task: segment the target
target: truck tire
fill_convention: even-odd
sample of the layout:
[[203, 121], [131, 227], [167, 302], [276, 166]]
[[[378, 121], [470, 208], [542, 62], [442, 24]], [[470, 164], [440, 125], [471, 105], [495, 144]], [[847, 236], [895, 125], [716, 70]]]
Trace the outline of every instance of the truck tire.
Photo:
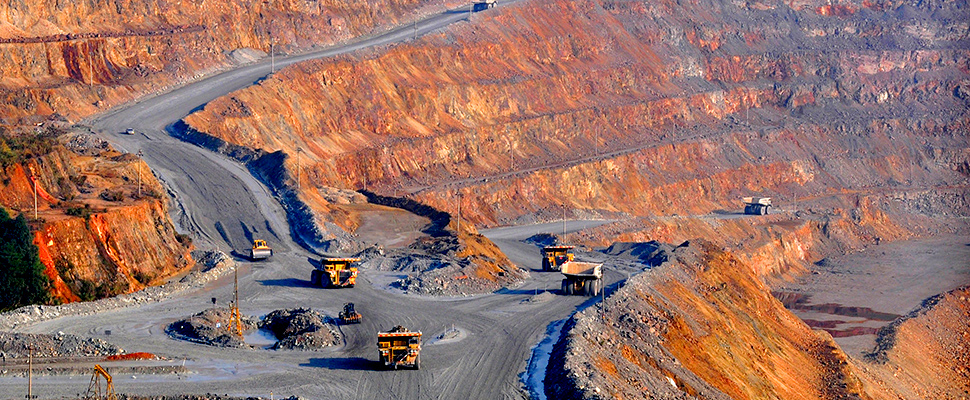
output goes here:
[[567, 280], [562, 280], [561, 285], [561, 290], [562, 294], [567, 295], [568, 295], [567, 290]]
[[769, 206], [762, 206], [761, 210], [761, 214], [763, 215], [767, 215], [769, 212]]
[[415, 357], [414, 368], [415, 370], [419, 370], [420, 368], [420, 355], [418, 355]]
[[542, 267], [542, 271], [548, 271], [551, 269], [550, 267], [548, 258], [543, 258]]
[[603, 281], [599, 279], [593, 282], [595, 282], [594, 287], [594, 291], [593, 296], [599, 296], [603, 289]]
[[565, 284], [565, 291], [566, 295], [573, 295], [575, 290], [575, 284], [572, 280], [567, 280]]
[[321, 271], [317, 270], [313, 270], [311, 273], [311, 285], [313, 286], [320, 287], [321, 285], [321, 275], [322, 275]]

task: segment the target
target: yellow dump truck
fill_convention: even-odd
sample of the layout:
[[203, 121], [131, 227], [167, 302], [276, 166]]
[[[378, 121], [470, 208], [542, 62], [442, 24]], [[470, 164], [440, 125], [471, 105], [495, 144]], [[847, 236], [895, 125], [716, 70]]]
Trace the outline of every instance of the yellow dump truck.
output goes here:
[[265, 240], [254, 240], [252, 247], [250, 251], [250, 259], [253, 260], [265, 259], [270, 257], [273, 255], [273, 251], [267, 244]]
[[361, 260], [358, 258], [335, 258], [325, 257], [320, 259], [320, 266], [314, 269], [311, 273], [311, 283], [315, 286], [326, 288], [354, 287], [356, 283], [356, 278], [358, 274], [358, 268], [353, 264]]
[[542, 263], [542, 270], [544, 271], [559, 270], [561, 265], [566, 262], [574, 260], [574, 255], [572, 252], [575, 246], [561, 245], [557, 245], [555, 246], [547, 246], [542, 249], [543, 262]]
[[562, 292], [567, 295], [583, 295], [592, 297], [597, 295], [603, 290], [602, 269], [602, 264], [585, 262], [569, 261], [562, 265], [560, 270], [564, 277], [562, 281]]
[[771, 206], [771, 197], [743, 197], [742, 201], [745, 205], [744, 214], [753, 215], [765, 215], [769, 213], [769, 209]]
[[377, 337], [378, 341], [379, 361], [385, 367], [391, 369], [396, 369], [399, 367], [407, 367], [416, 369], [420, 369], [421, 331], [413, 332], [401, 326], [397, 326], [386, 332], [378, 332]]

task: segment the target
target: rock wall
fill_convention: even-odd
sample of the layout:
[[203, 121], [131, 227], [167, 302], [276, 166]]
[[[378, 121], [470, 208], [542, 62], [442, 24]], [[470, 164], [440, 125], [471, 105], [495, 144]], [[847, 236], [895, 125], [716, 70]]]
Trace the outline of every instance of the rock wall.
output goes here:
[[[27, 213], [35, 232], [34, 242], [38, 247], [41, 260], [52, 283], [52, 296], [59, 302], [89, 300], [137, 291], [148, 285], [155, 284], [195, 264], [190, 256], [191, 244], [186, 237], [179, 236], [169, 218], [161, 186], [141, 160], [133, 155], [119, 153], [109, 149], [71, 147], [73, 152], [64, 147], [77, 143], [78, 136], [71, 134], [57, 139], [50, 153], [37, 156], [7, 167], [0, 176], [0, 204], [14, 211]], [[37, 219], [33, 218], [35, 180], [37, 188]], [[142, 187], [140, 197], [138, 186], [139, 181]]]
[[307, 2], [255, 2], [231, 0], [181, 1], [110, 0], [106, 2], [84, 1], [74, 2], [40, 1], [11, 2], [0, 5], [0, 97], [0, 116], [7, 124], [32, 123], [58, 115], [76, 120], [155, 91], [159, 91], [236, 62], [247, 62], [264, 56], [271, 51], [286, 53], [308, 49], [312, 46], [334, 44], [419, 15], [440, 11], [457, 3], [450, 1], [390, 0]]
[[[365, 188], [383, 194], [401, 192], [443, 210], [460, 195], [464, 218], [480, 226], [558, 219], [564, 206], [574, 217], [691, 215], [738, 208], [738, 197], [757, 193], [785, 201], [825, 203], [831, 195], [858, 194], [861, 198], [891, 190], [904, 197], [927, 191], [953, 194], [966, 190], [970, 163], [967, 75], [970, 53], [955, 44], [966, 38], [960, 20], [943, 14], [967, 15], [962, 3], [942, 2], [916, 10], [896, 4], [861, 4], [836, 12], [812, 2], [741, 4], [713, 1], [691, 3], [583, 2], [522, 2], [475, 15], [473, 25], [457, 25], [444, 32], [378, 52], [295, 65], [256, 85], [212, 102], [184, 120], [196, 130], [246, 147], [295, 154], [300, 147], [303, 179], [320, 187]], [[295, 172], [297, 157], [288, 157], [286, 166]]]

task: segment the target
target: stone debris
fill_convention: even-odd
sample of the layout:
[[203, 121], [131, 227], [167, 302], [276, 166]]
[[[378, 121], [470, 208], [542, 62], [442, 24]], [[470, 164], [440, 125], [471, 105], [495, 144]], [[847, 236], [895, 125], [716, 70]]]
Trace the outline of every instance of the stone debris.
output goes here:
[[236, 264], [230, 257], [218, 251], [193, 252], [193, 256], [198, 262], [200, 269], [189, 274], [177, 282], [172, 282], [157, 286], [148, 287], [140, 291], [124, 295], [88, 302], [78, 302], [55, 306], [48, 306], [36, 305], [26, 306], [0, 314], [0, 330], [11, 330], [20, 326], [53, 319], [61, 316], [76, 315], [91, 315], [120, 308], [138, 306], [163, 300], [188, 290], [200, 288], [232, 271]]
[[[258, 329], [266, 329], [272, 332], [278, 340], [271, 348], [275, 350], [285, 349], [294, 350], [315, 350], [339, 344], [341, 337], [332, 318], [307, 308], [275, 310], [259, 321], [249, 317], [241, 317], [243, 334]], [[258, 348], [245, 343], [243, 339], [231, 333], [229, 329], [231, 314], [229, 308], [212, 308], [185, 319], [174, 322], [166, 328], [166, 332], [174, 338], [219, 347]]]
[[340, 344], [340, 335], [336, 329], [336, 323], [330, 318], [308, 308], [300, 308], [289, 310], [276, 310], [267, 315], [262, 322], [262, 327], [271, 330], [279, 341], [271, 348], [275, 349], [312, 350]]
[[123, 349], [97, 338], [85, 338], [60, 332], [53, 334], [42, 334], [22, 333], [0, 332], [0, 356], [3, 360], [26, 359], [31, 352], [33, 357], [38, 358], [67, 357], [107, 356], [125, 353]]

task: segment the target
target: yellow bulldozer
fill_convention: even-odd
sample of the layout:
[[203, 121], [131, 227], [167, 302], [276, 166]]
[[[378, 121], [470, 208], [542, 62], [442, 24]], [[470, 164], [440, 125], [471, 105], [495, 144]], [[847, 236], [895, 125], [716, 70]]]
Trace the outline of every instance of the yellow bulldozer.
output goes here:
[[543, 261], [542, 262], [542, 270], [545, 271], [559, 270], [562, 264], [574, 260], [574, 255], [572, 252], [575, 246], [563, 245], [556, 245], [552, 246], [545, 246], [542, 250]]
[[361, 260], [358, 258], [335, 258], [325, 257], [320, 259], [320, 266], [314, 269], [311, 273], [311, 282], [313, 286], [328, 288], [354, 287], [356, 283], [356, 278], [358, 274], [358, 268], [353, 264]]
[[378, 342], [379, 360], [386, 368], [393, 369], [400, 367], [408, 367], [416, 369], [420, 369], [421, 331], [413, 332], [401, 326], [397, 326], [386, 332], [378, 332]]
[[267, 244], [265, 240], [254, 240], [252, 247], [250, 251], [250, 259], [253, 260], [266, 259], [273, 255], [273, 250]]

